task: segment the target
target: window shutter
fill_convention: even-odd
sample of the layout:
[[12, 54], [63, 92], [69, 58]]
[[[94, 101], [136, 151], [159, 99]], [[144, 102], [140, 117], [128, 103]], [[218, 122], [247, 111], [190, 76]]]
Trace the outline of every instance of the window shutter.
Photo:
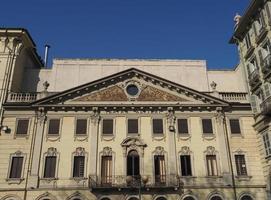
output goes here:
[[85, 157], [83, 156], [75, 156], [74, 159], [73, 177], [84, 177], [84, 165]]
[[212, 134], [213, 133], [212, 120], [210, 119], [202, 119], [203, 134], [204, 133], [206, 133], [209, 134], [207, 133]]
[[178, 133], [181, 134], [188, 134], [189, 133], [188, 128], [188, 123], [187, 119], [179, 119], [177, 120], [178, 126]]
[[134, 134], [138, 133], [138, 119], [128, 119], [128, 134]]
[[192, 176], [191, 164], [191, 160], [190, 155], [182, 155], [180, 156], [181, 164], [181, 170], [182, 176]]
[[153, 119], [153, 134], [163, 134], [164, 130], [163, 132], [163, 119]]
[[113, 135], [113, 119], [103, 119], [103, 128], [102, 126], [103, 134], [106, 135]]
[[112, 156], [102, 156], [102, 162], [101, 173], [101, 177], [102, 183], [107, 184], [112, 182]]
[[217, 168], [216, 157], [215, 155], [206, 155], [206, 159], [207, 165], [208, 176], [217, 176], [218, 174]]
[[53, 178], [55, 177], [56, 163], [56, 156], [47, 156], [45, 162], [44, 177], [45, 178]]
[[60, 119], [50, 119], [49, 122], [49, 127], [48, 134], [53, 135], [58, 135], [59, 133], [60, 123]]
[[241, 132], [240, 128], [240, 124], [239, 119], [231, 119], [229, 120], [230, 124], [231, 133], [234, 134], [240, 134]]
[[19, 135], [26, 135], [28, 133], [28, 129], [29, 121], [28, 119], [19, 119], [17, 123], [16, 134]]
[[76, 122], [76, 135], [86, 135], [87, 133], [87, 119], [77, 119]]
[[10, 170], [10, 174], [9, 178], [21, 178], [22, 169], [23, 161], [23, 157], [12, 157], [12, 161]]
[[263, 87], [264, 87], [264, 92], [265, 98], [266, 98], [270, 97], [271, 93], [270, 88], [270, 83], [265, 83]]
[[252, 112], [255, 114], [259, 112], [258, 103], [258, 99], [256, 95], [251, 95], [250, 101], [251, 103]]

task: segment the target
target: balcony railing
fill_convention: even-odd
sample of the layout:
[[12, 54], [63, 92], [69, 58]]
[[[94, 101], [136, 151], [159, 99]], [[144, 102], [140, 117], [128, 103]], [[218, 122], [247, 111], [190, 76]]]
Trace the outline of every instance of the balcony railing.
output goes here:
[[95, 189], [114, 189], [114, 188], [118, 189], [122, 188], [123, 189], [136, 188], [140, 187], [149, 188], [179, 188], [180, 186], [180, 181], [178, 176], [176, 175], [151, 176], [150, 175], [132, 176], [126, 176], [121, 175], [117, 176], [111, 176], [110, 178], [106, 177], [90, 176], [90, 183], [89, 181], [90, 188]]
[[271, 54], [270, 54], [268, 55], [264, 58], [264, 59], [262, 63], [262, 71], [265, 75], [270, 73], [271, 71]]
[[[10, 92], [8, 95], [7, 102], [19, 102], [23, 103], [32, 102], [44, 97], [44, 93], [35, 92], [33, 93], [18, 93]], [[49, 92], [48, 91], [47, 96], [57, 93], [55, 92]]]
[[228, 92], [220, 92], [219, 94], [220, 98], [226, 101], [231, 102], [236, 102], [247, 103], [248, 101], [248, 94], [246, 93], [229, 92]]

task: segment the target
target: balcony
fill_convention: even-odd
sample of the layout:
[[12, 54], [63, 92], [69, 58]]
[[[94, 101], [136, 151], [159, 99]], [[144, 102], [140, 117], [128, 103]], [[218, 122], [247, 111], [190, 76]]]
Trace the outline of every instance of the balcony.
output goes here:
[[262, 63], [262, 71], [264, 75], [264, 79], [265, 78], [269, 75], [271, 74], [271, 54], [269, 54], [269, 55], [265, 57]]
[[157, 189], [161, 190], [166, 189], [170, 189], [177, 190], [180, 186], [180, 181], [178, 176], [176, 175], [153, 176], [148, 175], [134, 176], [127, 176], [119, 175], [121, 176], [100, 177], [94, 176], [90, 176], [89, 187], [93, 190], [132, 190], [138, 188], [147, 189], [145, 190]]
[[268, 32], [266, 26], [264, 26], [266, 25], [262, 26], [260, 30], [259, 31], [259, 32], [256, 37], [256, 43], [259, 44], [262, 40], [263, 42], [263, 40], [267, 34]]
[[270, 115], [271, 113], [271, 96], [267, 98], [260, 104], [261, 113], [265, 115]]
[[233, 92], [219, 92], [219, 97], [224, 100], [230, 102], [248, 103], [249, 102], [248, 98], [248, 94], [247, 93]]
[[249, 74], [249, 83], [252, 88], [252, 89], [260, 83], [260, 77], [258, 69], [254, 69], [254, 71]]
[[15, 103], [13, 102], [22, 103], [29, 103], [50, 95], [55, 94], [55, 92], [50, 92], [46, 93], [46, 96], [45, 94], [40, 92], [39, 94], [39, 92], [29, 93], [17, 93], [11, 92], [8, 94], [7, 101], [8, 102]]

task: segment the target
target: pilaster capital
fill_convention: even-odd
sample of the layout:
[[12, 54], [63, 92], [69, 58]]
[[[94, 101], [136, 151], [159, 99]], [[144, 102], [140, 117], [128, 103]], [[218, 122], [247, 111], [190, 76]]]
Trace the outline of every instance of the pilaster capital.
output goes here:
[[168, 112], [166, 116], [167, 116], [167, 119], [169, 131], [175, 131], [175, 127], [176, 117], [174, 113], [174, 111], [172, 107], [169, 107], [168, 110]]
[[216, 110], [216, 115], [215, 113], [216, 121], [220, 124], [222, 124], [225, 117], [225, 115], [221, 107], [218, 107]]
[[41, 124], [45, 123], [45, 122], [47, 119], [47, 114], [43, 108], [41, 108], [36, 112], [36, 116], [39, 124]]
[[91, 116], [91, 122], [95, 124], [99, 124], [98, 123], [100, 120], [101, 119], [100, 114], [97, 107], [93, 108], [93, 114]]

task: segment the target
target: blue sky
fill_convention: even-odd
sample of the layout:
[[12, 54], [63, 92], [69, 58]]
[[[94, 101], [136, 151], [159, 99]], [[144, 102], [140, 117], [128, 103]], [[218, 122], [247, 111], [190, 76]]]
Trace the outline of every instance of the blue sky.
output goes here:
[[202, 59], [207, 60], [208, 68], [233, 68], [238, 62], [238, 54], [235, 46], [228, 44], [230, 38], [233, 31], [233, 18], [236, 12], [243, 13], [250, 1], [248, 0], [191, 0], [187, 1], [181, 0], [65, 0], [29, 0], [25, 1], [19, 0], [7, 1], [1, 3], [0, 22], [2, 27], [23, 27], [28, 29], [37, 45], [38, 52], [43, 58], [44, 50], [43, 45], [47, 43], [51, 45], [50, 54], [50, 59], [55, 58], [138, 58], [183, 59]]

